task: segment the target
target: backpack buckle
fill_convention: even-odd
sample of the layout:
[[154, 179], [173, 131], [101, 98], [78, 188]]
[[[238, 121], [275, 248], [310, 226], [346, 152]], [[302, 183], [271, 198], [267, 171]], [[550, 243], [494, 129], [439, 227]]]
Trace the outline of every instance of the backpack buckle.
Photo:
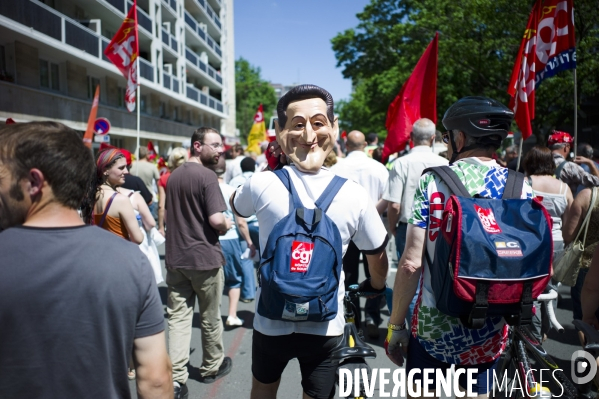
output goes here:
[[472, 309], [470, 313], [469, 319], [469, 323], [473, 329], [479, 329], [483, 327], [487, 314], [488, 305], [475, 304]]
[[519, 316], [518, 317], [518, 324], [521, 325], [528, 325], [532, 323], [533, 311], [532, 312], [533, 307], [533, 303], [522, 303], [521, 306], [521, 311]]

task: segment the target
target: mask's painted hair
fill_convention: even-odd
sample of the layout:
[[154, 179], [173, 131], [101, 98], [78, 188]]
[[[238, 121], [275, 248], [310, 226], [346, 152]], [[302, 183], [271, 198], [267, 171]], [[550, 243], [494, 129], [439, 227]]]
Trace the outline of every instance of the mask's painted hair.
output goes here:
[[315, 85], [307, 84], [295, 86], [280, 99], [277, 105], [277, 110], [278, 122], [280, 129], [283, 129], [286, 124], [287, 120], [286, 110], [290, 103], [301, 100], [312, 98], [321, 98], [325, 103], [327, 107], [327, 116], [332, 126], [334, 122], [334, 102], [331, 94], [324, 89]]

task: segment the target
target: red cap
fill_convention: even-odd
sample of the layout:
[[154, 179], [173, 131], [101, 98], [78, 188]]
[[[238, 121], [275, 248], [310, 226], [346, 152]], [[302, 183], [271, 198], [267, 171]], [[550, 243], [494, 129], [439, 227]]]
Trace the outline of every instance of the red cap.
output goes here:
[[132, 164], [132, 153], [125, 149], [119, 149], [123, 154], [125, 157], [128, 166]]
[[566, 132], [554, 130], [548, 139], [548, 146], [551, 146], [555, 144], [569, 143], [573, 143], [574, 140], [570, 134]]

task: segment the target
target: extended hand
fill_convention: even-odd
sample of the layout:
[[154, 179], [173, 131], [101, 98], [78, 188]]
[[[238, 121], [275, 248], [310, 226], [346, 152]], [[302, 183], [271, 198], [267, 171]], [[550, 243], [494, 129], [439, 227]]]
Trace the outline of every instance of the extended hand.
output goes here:
[[406, 329], [400, 330], [392, 330], [391, 327], [388, 327], [388, 331], [386, 339], [384, 345], [386, 353], [390, 360], [395, 364], [399, 366], [403, 366], [404, 360], [406, 356], [407, 349], [409, 341], [409, 336], [410, 332]]
[[574, 160], [575, 163], [580, 164], [585, 164], [587, 165], [594, 161], [591, 160], [591, 159], [581, 156], [576, 156]]

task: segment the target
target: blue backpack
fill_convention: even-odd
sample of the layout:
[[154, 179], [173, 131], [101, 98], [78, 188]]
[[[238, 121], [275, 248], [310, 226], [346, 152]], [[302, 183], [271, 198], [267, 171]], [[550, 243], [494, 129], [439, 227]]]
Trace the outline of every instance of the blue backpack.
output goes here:
[[533, 301], [543, 292], [550, 279], [552, 263], [552, 221], [550, 215], [538, 199], [520, 199], [524, 178], [521, 173], [509, 170], [505, 187], [501, 199], [490, 199], [471, 196], [457, 175], [447, 166], [426, 169], [423, 173], [432, 171], [448, 186], [452, 194], [445, 205], [436, 242], [433, 259], [425, 252], [430, 269], [432, 289], [436, 300], [438, 310], [450, 316], [459, 317], [465, 326], [476, 329], [486, 326], [487, 318], [493, 316], [503, 316], [509, 325], [525, 325], [531, 323]]
[[342, 266], [342, 242], [339, 230], [335, 224], [325, 213], [346, 180], [336, 175], [315, 203], [316, 209], [308, 209], [304, 207], [286, 169], [282, 169], [274, 172], [290, 193], [293, 201], [293, 210], [276, 224], [269, 235], [258, 272], [258, 278], [261, 289], [257, 310], [260, 315], [269, 319], [298, 322], [303, 321], [322, 322], [332, 320], [336, 317], [338, 310], [338, 291]]

